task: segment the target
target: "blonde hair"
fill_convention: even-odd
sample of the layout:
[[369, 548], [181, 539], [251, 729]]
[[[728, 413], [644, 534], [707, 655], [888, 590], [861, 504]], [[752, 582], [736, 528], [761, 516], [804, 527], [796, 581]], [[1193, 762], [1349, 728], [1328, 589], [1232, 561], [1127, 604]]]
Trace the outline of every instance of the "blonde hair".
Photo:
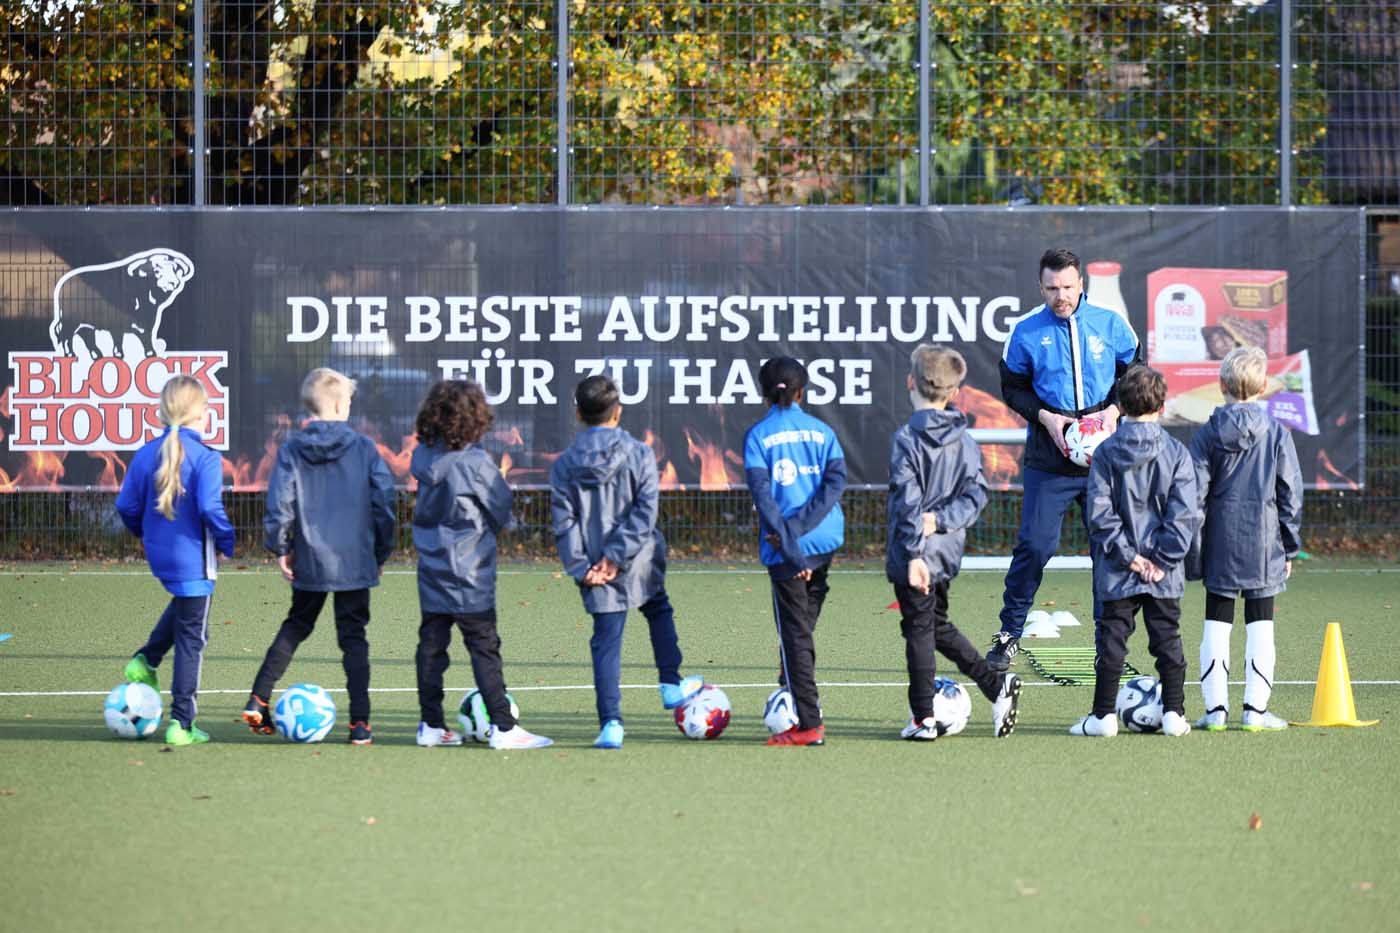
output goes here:
[[1260, 395], [1265, 390], [1267, 382], [1267, 353], [1261, 348], [1253, 346], [1238, 347], [1227, 354], [1220, 367], [1220, 379], [1227, 394], [1236, 400], [1241, 401]]
[[301, 399], [303, 406], [309, 414], [319, 417], [328, 414], [336, 400], [342, 399], [348, 403], [355, 393], [356, 385], [354, 380], [331, 368], [321, 367], [311, 371], [304, 379], [301, 388]]
[[201, 383], [193, 377], [184, 374], [172, 377], [162, 389], [158, 418], [169, 428], [160, 448], [160, 462], [155, 478], [158, 511], [168, 519], [174, 519], [174, 503], [185, 492], [180, 475], [184, 453], [178, 427], [188, 424], [207, 403], [207, 394]]
[[936, 404], [945, 402], [960, 385], [966, 376], [967, 366], [963, 357], [958, 351], [925, 343], [917, 346], [911, 353], [911, 374], [917, 392], [925, 399]]

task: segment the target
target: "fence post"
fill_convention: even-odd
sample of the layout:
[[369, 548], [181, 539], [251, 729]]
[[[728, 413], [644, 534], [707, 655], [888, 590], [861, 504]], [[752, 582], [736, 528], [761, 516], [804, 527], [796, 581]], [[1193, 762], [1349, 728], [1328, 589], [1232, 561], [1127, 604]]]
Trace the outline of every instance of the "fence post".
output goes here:
[[1292, 147], [1293, 131], [1292, 108], [1292, 73], [1293, 67], [1292, 44], [1292, 0], [1280, 0], [1280, 135], [1279, 162], [1280, 205], [1286, 207], [1292, 205]]
[[206, 203], [206, 169], [208, 153], [205, 101], [205, 71], [206, 65], [205, 42], [205, 0], [193, 0], [192, 71], [191, 92], [193, 96], [193, 120], [194, 128], [193, 149], [194, 187], [192, 204], [203, 207]]
[[556, 93], [557, 97], [556, 112], [557, 122], [556, 145], [557, 204], [564, 206], [570, 202], [569, 152], [569, 108], [570, 52], [569, 45], [568, 0], [556, 0]]
[[919, 136], [918, 151], [919, 206], [929, 206], [931, 199], [931, 163], [931, 29], [929, 0], [919, 0], [918, 73]]

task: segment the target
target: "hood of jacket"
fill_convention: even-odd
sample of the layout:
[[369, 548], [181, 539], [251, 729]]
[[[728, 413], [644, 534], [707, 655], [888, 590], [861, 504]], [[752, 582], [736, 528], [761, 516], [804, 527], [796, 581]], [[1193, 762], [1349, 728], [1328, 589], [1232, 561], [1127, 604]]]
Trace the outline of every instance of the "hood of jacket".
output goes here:
[[1252, 403], [1234, 403], [1219, 407], [1212, 414], [1210, 422], [1223, 448], [1233, 452], [1239, 452], [1252, 448], [1268, 437], [1271, 418], [1262, 406]]
[[1154, 422], [1120, 421], [1118, 428], [1112, 436], [1112, 444], [1106, 443], [1093, 453], [1095, 458], [1102, 457], [1113, 467], [1121, 471], [1136, 469], [1158, 458], [1161, 454], [1164, 444], [1164, 433], [1160, 425]]
[[922, 445], [937, 448], [959, 443], [967, 428], [967, 419], [963, 413], [954, 409], [922, 409], [913, 414], [908, 423], [913, 435]]
[[584, 488], [597, 487], [606, 484], [623, 466], [626, 461], [630, 435], [618, 428], [599, 427], [586, 429], [577, 436], [571, 449], [566, 467], [567, 479]]
[[317, 421], [308, 423], [291, 437], [289, 442], [292, 450], [300, 458], [310, 463], [324, 463], [340, 459], [354, 446], [359, 436], [345, 421]]

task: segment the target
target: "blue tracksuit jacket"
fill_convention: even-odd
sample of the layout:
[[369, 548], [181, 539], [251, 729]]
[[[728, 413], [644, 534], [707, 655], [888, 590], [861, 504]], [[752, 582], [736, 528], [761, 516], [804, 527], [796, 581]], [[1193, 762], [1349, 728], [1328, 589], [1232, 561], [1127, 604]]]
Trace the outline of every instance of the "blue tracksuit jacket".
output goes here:
[[[847, 483], [844, 453], [832, 429], [794, 404], [786, 409], [773, 405], [766, 416], [747, 431], [744, 447], [745, 477], [759, 515], [760, 559], [781, 579], [794, 576], [804, 568], [819, 566], [822, 558], [840, 547], [844, 539], [844, 517], [838, 501]], [[766, 541], [769, 533], [780, 537], [780, 547], [775, 549]]]

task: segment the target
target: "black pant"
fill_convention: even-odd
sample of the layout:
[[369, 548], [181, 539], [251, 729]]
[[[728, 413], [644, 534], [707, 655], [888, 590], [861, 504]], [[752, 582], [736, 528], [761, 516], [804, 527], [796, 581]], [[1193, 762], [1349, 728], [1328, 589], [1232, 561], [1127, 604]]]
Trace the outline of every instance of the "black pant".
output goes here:
[[[370, 680], [369, 650], [365, 632], [369, 619], [369, 589], [334, 592], [333, 603], [338, 641], [346, 676], [350, 707], [350, 722], [370, 722], [369, 684]], [[291, 608], [267, 652], [253, 684], [252, 694], [269, 701], [272, 689], [285, 672], [297, 648], [311, 634], [329, 593], [293, 589]]]
[[822, 724], [822, 718], [815, 676], [815, 654], [813, 636], [822, 606], [829, 590], [827, 576], [830, 564], [826, 562], [812, 570], [810, 579], [805, 581], [798, 576], [783, 580], [770, 579], [775, 619], [779, 635], [782, 666], [787, 688], [793, 695], [801, 729], [812, 729]]
[[443, 697], [443, 676], [450, 664], [448, 651], [454, 626], [460, 630], [469, 653], [476, 687], [480, 692], [493, 726], [506, 732], [515, 727], [515, 720], [511, 713], [503, 673], [496, 613], [494, 609], [478, 613], [448, 614], [422, 614], [416, 660], [418, 690], [422, 722], [433, 728], [444, 728]]
[[1134, 631], [1137, 609], [1141, 609], [1149, 640], [1148, 647], [1155, 660], [1161, 686], [1164, 711], [1184, 713], [1184, 681], [1186, 666], [1178, 624], [1180, 615], [1179, 599], [1139, 594], [1124, 599], [1105, 601], [1103, 608], [1103, 616], [1096, 625], [1095, 689], [1092, 713], [1100, 717], [1113, 714], [1127, 651], [1127, 640]]
[[906, 642], [906, 660], [909, 677], [908, 699], [911, 713], [916, 720], [932, 715], [936, 672], [936, 652], [941, 653], [956, 665], [963, 675], [973, 680], [988, 699], [994, 702], [1000, 693], [1001, 676], [990, 668], [980, 651], [948, 620], [949, 582], [943, 581], [932, 585], [927, 595], [898, 582], [894, 586], [901, 613], [901, 630]]

